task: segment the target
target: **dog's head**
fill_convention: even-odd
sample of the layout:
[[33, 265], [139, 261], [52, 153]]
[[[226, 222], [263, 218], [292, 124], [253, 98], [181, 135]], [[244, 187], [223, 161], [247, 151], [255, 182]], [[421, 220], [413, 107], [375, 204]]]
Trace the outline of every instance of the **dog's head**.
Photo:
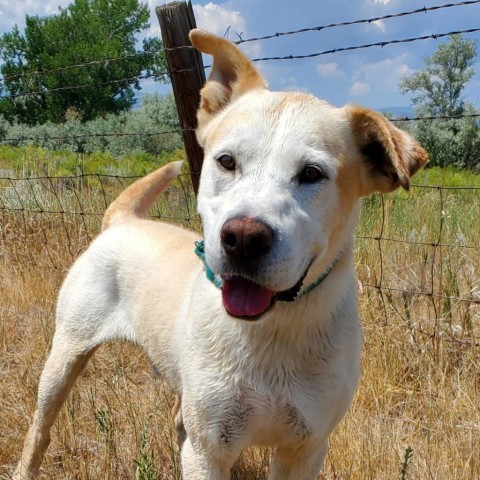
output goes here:
[[275, 299], [297, 288], [303, 280], [314, 280], [325, 271], [351, 240], [358, 215], [359, 199], [373, 192], [390, 192], [401, 186], [408, 190], [410, 177], [427, 161], [427, 154], [408, 134], [395, 127], [381, 114], [353, 105], [337, 108], [309, 94], [269, 92], [265, 81], [245, 56], [230, 42], [199, 30], [193, 30], [189, 35], [196, 49], [213, 56], [213, 67], [209, 78], [202, 90], [198, 119], [197, 137], [205, 152], [198, 202], [204, 230], [207, 262], [214, 272], [223, 278], [223, 301], [227, 312], [236, 317], [257, 318], [265, 312]]

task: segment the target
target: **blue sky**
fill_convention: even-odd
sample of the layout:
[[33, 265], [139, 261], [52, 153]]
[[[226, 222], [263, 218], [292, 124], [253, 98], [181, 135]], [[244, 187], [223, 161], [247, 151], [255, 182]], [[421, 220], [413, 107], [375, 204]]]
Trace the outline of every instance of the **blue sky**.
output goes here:
[[[304, 60], [265, 61], [256, 63], [273, 90], [297, 90], [308, 91], [337, 105], [353, 102], [379, 109], [385, 107], [410, 105], [410, 97], [399, 93], [398, 84], [401, 77], [423, 67], [423, 57], [431, 55], [441, 41], [431, 39], [405, 44], [392, 45], [348, 52], [341, 52]], [[248, 38], [332, 23], [380, 16], [449, 3], [449, 0], [298, 0], [294, 2], [281, 0], [230, 0], [218, 3], [203, 1], [193, 2], [198, 27], [223, 35], [229, 29], [231, 39]], [[308, 54], [336, 48], [428, 35], [480, 27], [480, 4], [462, 6], [367, 24], [335, 28], [243, 44], [241, 47], [250, 58]], [[68, 5], [68, 0], [0, 0], [0, 34], [11, 29], [14, 23], [23, 28], [25, 14], [40, 15], [55, 13], [58, 7]], [[476, 64], [477, 73], [464, 92], [465, 98], [480, 106], [480, 63]], [[147, 34], [160, 35], [154, 7], [164, 2], [148, 0], [151, 13], [151, 26]], [[159, 90], [163, 94], [169, 88], [146, 82], [145, 91]], [[480, 32], [465, 37], [480, 40]]]

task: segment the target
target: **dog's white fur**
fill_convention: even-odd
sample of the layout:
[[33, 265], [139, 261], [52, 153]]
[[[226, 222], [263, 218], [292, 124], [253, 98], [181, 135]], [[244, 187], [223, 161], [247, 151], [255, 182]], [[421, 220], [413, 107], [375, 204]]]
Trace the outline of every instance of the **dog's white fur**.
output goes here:
[[[181, 454], [184, 479], [228, 480], [232, 464], [241, 450], [250, 445], [275, 446], [269, 478], [280, 480], [316, 479], [325, 457], [328, 436], [346, 412], [358, 382], [361, 333], [357, 317], [352, 245], [361, 197], [376, 191], [389, 192], [400, 186], [408, 188], [409, 177], [427, 160], [424, 150], [405, 133], [395, 128], [380, 114], [354, 106], [337, 108], [304, 93], [272, 93], [248, 60], [229, 42], [197, 30], [190, 33], [193, 45], [214, 57], [214, 67], [202, 94], [197, 137], [206, 150], [198, 202], [204, 229], [207, 263], [217, 275], [232, 274], [219, 234], [225, 222], [234, 217], [256, 217], [274, 231], [272, 250], [244, 273], [237, 264], [236, 272], [277, 293], [292, 288], [307, 269], [304, 286], [314, 282], [338, 259], [328, 278], [314, 290], [291, 303], [278, 302], [254, 322], [230, 317], [225, 311], [220, 290], [206, 279], [203, 264], [192, 253], [197, 234], [174, 226], [141, 219], [153, 200], [179, 172], [180, 164], [170, 164], [133, 184], [109, 207], [104, 220], [105, 230], [73, 266], [59, 294], [56, 329], [51, 352], [40, 380], [37, 410], [14, 478], [27, 479], [36, 475], [48, 443], [50, 428], [73, 383], [97, 347], [110, 340], [128, 340], [143, 346], [153, 364], [177, 393], [180, 401], [176, 421], [180, 436], [186, 431]], [[308, 164], [320, 169], [325, 179], [311, 183], [300, 182], [299, 176]], [[225, 170], [217, 160], [225, 153], [236, 159], [235, 171]]]

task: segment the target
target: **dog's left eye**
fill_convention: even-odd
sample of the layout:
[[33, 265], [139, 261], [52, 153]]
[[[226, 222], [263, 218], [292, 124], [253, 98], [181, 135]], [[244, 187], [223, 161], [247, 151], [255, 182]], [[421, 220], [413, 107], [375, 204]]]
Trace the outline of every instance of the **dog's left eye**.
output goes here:
[[227, 154], [223, 154], [218, 157], [217, 160], [220, 165], [227, 170], [232, 171], [234, 171], [236, 167], [236, 163], [234, 158], [231, 156]]
[[298, 176], [299, 183], [315, 183], [327, 178], [323, 171], [318, 167], [313, 165], [307, 165], [300, 173]]

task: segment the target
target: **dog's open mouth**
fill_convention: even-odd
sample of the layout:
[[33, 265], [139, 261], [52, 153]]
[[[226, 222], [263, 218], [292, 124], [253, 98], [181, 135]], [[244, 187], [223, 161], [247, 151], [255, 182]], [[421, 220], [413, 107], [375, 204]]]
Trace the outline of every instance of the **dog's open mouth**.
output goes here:
[[222, 296], [224, 307], [229, 315], [249, 320], [254, 320], [258, 318], [272, 306], [275, 300], [275, 296], [276, 292], [269, 290], [243, 277], [237, 276], [223, 276], [222, 292]]
[[303, 274], [294, 286], [287, 290], [279, 292], [272, 291], [244, 277], [236, 275], [226, 275], [222, 277], [222, 298], [225, 309], [229, 315], [247, 320], [257, 320], [274, 305], [276, 301], [291, 302], [295, 300], [301, 289], [304, 280], [313, 261], [312, 260]]

